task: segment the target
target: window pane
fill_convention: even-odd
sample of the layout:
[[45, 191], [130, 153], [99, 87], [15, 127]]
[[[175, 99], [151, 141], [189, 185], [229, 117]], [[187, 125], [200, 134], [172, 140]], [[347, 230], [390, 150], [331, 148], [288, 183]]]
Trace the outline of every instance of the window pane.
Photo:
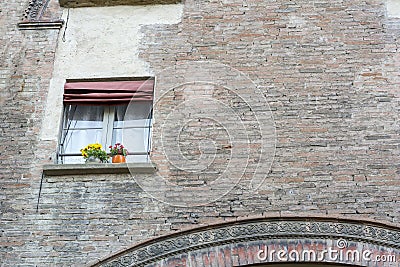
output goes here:
[[148, 101], [149, 102], [138, 102], [132, 103], [128, 106], [119, 106], [115, 107], [114, 125], [113, 133], [112, 144], [121, 143], [126, 147], [129, 153], [127, 158], [127, 162], [149, 162], [149, 155], [132, 155], [136, 153], [147, 153], [150, 149], [150, 136], [151, 130], [150, 130], [152, 114], [152, 102]]
[[115, 128], [140, 127], [147, 127], [150, 123], [151, 118], [152, 116], [151, 112], [152, 108], [152, 102], [147, 101], [145, 102], [135, 102], [127, 106], [117, 106], [115, 110], [114, 127]]
[[79, 106], [73, 105], [71, 106], [67, 106], [66, 121], [65, 119], [64, 129], [79, 128], [102, 128], [103, 119], [104, 111], [104, 106]]
[[91, 143], [101, 143], [102, 139], [102, 131], [103, 123], [104, 107], [100, 106], [85, 106], [69, 105], [65, 107], [64, 120], [59, 152], [62, 154], [76, 154], [79, 156], [66, 156], [60, 155], [60, 158], [63, 163], [81, 163], [85, 161], [80, 155], [80, 149]]
[[114, 123], [114, 128], [117, 127], [122, 127], [124, 118], [125, 116], [126, 111], [128, 106], [126, 105], [118, 105], [120, 106], [115, 106]]
[[87, 130], [71, 130], [67, 132], [65, 140], [63, 147], [64, 147], [64, 153], [80, 153], [80, 151], [79, 150], [91, 143], [101, 143], [102, 134], [102, 130], [100, 129], [89, 129]]
[[118, 143], [122, 143], [128, 150], [128, 151], [132, 153], [137, 152], [145, 152], [149, 151], [149, 147], [150, 141], [148, 138], [150, 137], [150, 130], [147, 128], [131, 128], [127, 129], [113, 129], [113, 144]]
[[150, 162], [150, 157], [147, 155], [129, 155], [126, 157], [126, 161], [129, 163], [133, 162], [136, 163], [143, 163]]
[[[145, 153], [149, 151], [151, 128], [152, 104], [151, 100], [146, 102], [137, 102], [130, 105], [121, 105], [112, 107], [110, 117], [103, 117], [107, 114], [108, 107], [104, 106], [84, 106], [70, 105], [66, 106], [63, 125], [62, 137], [60, 141], [60, 154], [75, 154], [77, 155], [65, 156], [59, 155], [63, 163], [83, 163], [84, 159], [80, 155], [80, 149], [91, 143], [100, 143], [105, 140], [103, 135], [106, 134], [103, 128], [105, 119], [114, 117], [114, 122], [106, 129], [112, 131], [112, 136], [107, 135], [106, 140], [107, 144], [105, 148], [109, 152], [108, 146], [117, 143], [123, 143], [130, 153]], [[127, 159], [128, 162], [147, 162], [149, 159], [148, 155], [134, 155], [130, 154]], [[112, 138], [108, 141], [107, 138]]]

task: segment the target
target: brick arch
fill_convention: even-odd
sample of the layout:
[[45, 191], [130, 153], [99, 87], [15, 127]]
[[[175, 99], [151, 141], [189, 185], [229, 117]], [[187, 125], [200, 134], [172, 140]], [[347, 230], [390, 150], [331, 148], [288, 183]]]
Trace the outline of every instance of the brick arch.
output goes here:
[[110, 257], [97, 263], [92, 267], [131, 266], [144, 266], [148, 267], [163, 266], [193, 266], [200, 267], [217, 266], [221, 267], [240, 266], [267, 266], [272, 263], [286, 264], [290, 262], [330, 264], [361, 266], [379, 266], [390, 263], [394, 266], [400, 266], [400, 228], [371, 222], [351, 220], [322, 218], [259, 218], [225, 223], [188, 230], [161, 237], [136, 245], [131, 248]]

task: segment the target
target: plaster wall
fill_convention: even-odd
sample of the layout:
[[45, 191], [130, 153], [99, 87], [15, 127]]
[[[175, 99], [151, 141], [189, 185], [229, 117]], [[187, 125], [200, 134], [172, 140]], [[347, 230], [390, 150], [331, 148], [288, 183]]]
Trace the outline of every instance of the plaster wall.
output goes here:
[[66, 79], [94, 78], [129, 77], [151, 76], [152, 72], [146, 62], [139, 58], [139, 44], [142, 37], [141, 29], [143, 25], [164, 24], [175, 24], [181, 21], [183, 10], [183, 4], [175, 4], [171, 5], [131, 6], [100, 7], [64, 9], [63, 18], [66, 23], [59, 36], [54, 68], [48, 95], [44, 121], [41, 136], [42, 140], [57, 141], [58, 132], [53, 130], [58, 128], [62, 112], [62, 104], [63, 86]]
[[387, 13], [388, 17], [400, 18], [400, 1], [398, 0], [387, 0]]

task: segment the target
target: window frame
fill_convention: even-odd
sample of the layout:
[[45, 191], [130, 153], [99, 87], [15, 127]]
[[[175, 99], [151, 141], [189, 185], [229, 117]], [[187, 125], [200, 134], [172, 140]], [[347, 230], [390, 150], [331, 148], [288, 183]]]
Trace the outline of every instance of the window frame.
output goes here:
[[133, 128], [142, 129], [148, 132], [146, 140], [142, 140], [147, 142], [144, 148], [147, 148], [147, 151], [143, 151], [129, 152], [128, 156], [140, 156], [147, 155], [146, 162], [149, 162], [149, 158], [151, 150], [151, 145], [153, 122], [153, 107], [154, 103], [151, 100], [150, 111], [148, 116], [146, 119], [147, 123], [143, 126], [137, 126], [123, 127], [125, 126], [114, 127], [115, 118], [116, 110], [116, 106], [110, 106], [104, 105], [102, 125], [102, 128], [97, 127], [91, 128], [75, 128], [65, 127], [65, 124], [68, 123], [67, 114], [68, 110], [68, 106], [74, 106], [76, 107], [80, 105], [64, 105], [61, 124], [61, 128], [59, 132], [60, 136], [59, 138], [58, 145], [56, 160], [56, 164], [74, 164], [72, 163], [65, 163], [64, 157], [77, 157], [82, 155], [79, 153], [66, 153], [63, 151], [65, 142], [65, 138], [67, 137], [69, 131], [74, 130], [101, 129], [101, 143], [103, 147], [109, 155], [109, 146], [114, 145], [113, 142], [114, 137], [113, 133], [115, 129], [128, 129]]
[[[143, 146], [135, 147], [138, 150], [144, 151], [134, 151], [132, 147], [128, 154], [128, 162], [137, 163], [150, 163], [150, 158], [153, 122], [154, 97], [155, 77], [145, 77], [117, 78], [75, 79], [67, 79], [64, 88], [63, 110], [59, 126], [57, 147], [55, 161], [56, 164], [83, 164], [83, 162], [78, 162], [73, 160], [74, 157], [81, 157], [81, 153], [75, 152], [66, 153], [66, 151], [76, 150], [79, 151], [80, 147], [74, 147], [72, 142], [71, 146], [66, 145], [66, 140], [72, 131], [79, 131], [92, 129], [101, 131], [101, 139], [98, 134], [96, 140], [87, 144], [96, 142], [101, 143], [104, 149], [109, 154], [109, 145], [113, 146], [116, 142], [120, 142], [121, 133], [116, 132], [126, 129], [143, 129], [144, 133], [141, 139], [143, 139]], [[69, 101], [65, 102], [66, 93], [70, 99], [74, 92], [68, 91], [64, 91], [67, 89], [80, 90], [74, 88], [88, 88], [88, 90], [92, 90], [93, 83], [110, 83], [111, 102], [103, 101], [90, 103], [73, 101], [73, 104]], [[75, 114], [70, 118], [71, 107], [75, 106], [75, 111], [78, 106], [91, 106], [102, 107], [102, 118], [101, 127], [86, 127], [71, 127], [71, 123], [73, 123]], [[136, 102], [148, 102], [143, 118], [137, 118], [145, 120], [143, 124], [125, 126], [125, 122], [133, 120], [125, 118], [126, 112]], [[131, 99], [126, 99], [121, 102], [118, 100], [120, 96], [113, 96], [112, 93], [119, 90], [114, 85], [119, 82], [132, 82], [132, 90], [130, 91], [133, 95]], [[118, 106], [125, 106], [125, 113], [118, 111]], [[126, 84], [121, 86], [122, 90], [126, 90]], [[87, 87], [80, 87], [84, 83], [88, 83]], [[76, 92], [79, 94], [84, 94], [88, 91]], [[123, 124], [114, 124], [120, 120]], [[139, 109], [137, 113], [132, 114], [141, 114]], [[145, 157], [134, 157], [132, 156], [147, 156]], [[122, 119], [119, 118], [123, 113]], [[80, 121], [79, 118], [74, 121]], [[144, 88], [140, 89], [143, 84]], [[99, 91], [102, 92], [107, 93], [106, 91]], [[81, 97], [77, 95], [79, 100]]]

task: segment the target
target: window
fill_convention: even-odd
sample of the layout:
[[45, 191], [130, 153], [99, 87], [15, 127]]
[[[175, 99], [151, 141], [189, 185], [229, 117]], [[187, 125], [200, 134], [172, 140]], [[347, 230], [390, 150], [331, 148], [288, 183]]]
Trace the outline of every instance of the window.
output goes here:
[[75, 81], [67, 81], [64, 88], [64, 110], [57, 159], [58, 163], [62, 164], [71, 163], [83, 163], [84, 161], [79, 150], [88, 144], [96, 142], [102, 144], [105, 150], [109, 153], [109, 146], [118, 143], [123, 143], [129, 152], [127, 159], [128, 162], [147, 162], [149, 158], [151, 131], [154, 80], [151, 79], [136, 81], [119, 81], [109, 82], [99, 81], [93, 82]]

